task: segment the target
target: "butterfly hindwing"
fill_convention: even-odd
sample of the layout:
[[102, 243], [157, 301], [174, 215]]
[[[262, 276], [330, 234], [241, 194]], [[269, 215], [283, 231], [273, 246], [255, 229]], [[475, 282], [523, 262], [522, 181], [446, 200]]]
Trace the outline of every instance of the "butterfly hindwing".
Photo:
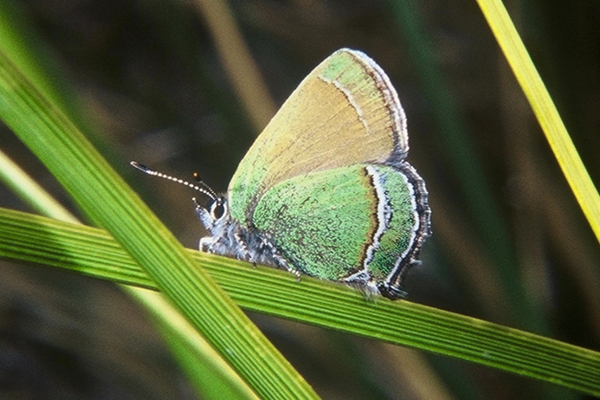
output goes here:
[[294, 177], [279, 183], [266, 192], [259, 202], [253, 215], [253, 222], [262, 233], [267, 235], [283, 257], [305, 274], [333, 281], [381, 282], [393, 278], [396, 269], [402, 268], [395, 261], [414, 247], [416, 231], [419, 221], [416, 203], [412, 195], [415, 189], [414, 184], [402, 173], [394, 167], [383, 165], [358, 164]]

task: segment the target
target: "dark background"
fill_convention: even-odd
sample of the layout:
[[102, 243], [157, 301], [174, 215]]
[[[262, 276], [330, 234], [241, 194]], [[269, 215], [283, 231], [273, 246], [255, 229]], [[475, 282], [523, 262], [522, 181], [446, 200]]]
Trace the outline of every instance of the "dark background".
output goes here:
[[[408, 282], [409, 300], [531, 331], [600, 351], [600, 255], [598, 244], [568, 187], [533, 115], [475, 1], [278, 1], [230, 1], [231, 15], [268, 91], [252, 104], [269, 116], [311, 69], [340, 46], [361, 49], [379, 63], [396, 87], [408, 118], [411, 150], [408, 158], [428, 183], [433, 214], [433, 233], [422, 252], [423, 266], [410, 272]], [[232, 173], [266, 120], [246, 108], [224, 63], [224, 50], [214, 40], [224, 34], [225, 47], [232, 45], [217, 10], [215, 25], [207, 24], [210, 9], [201, 1], [27, 1], [12, 4], [32, 37], [39, 47], [41, 62], [72, 89], [88, 135], [186, 246], [195, 248], [204, 232], [195, 218], [189, 190], [138, 173], [127, 165], [133, 159], [186, 179], [197, 171], [214, 190], [225, 191]], [[0, 398], [139, 399], [197, 398], [141, 309], [111, 284], [37, 266], [0, 264]], [[487, 368], [259, 315], [250, 315], [322, 396], [329, 399], [435, 398], [444, 394], [457, 398], [579, 398], [577, 394]], [[600, 181], [600, 28], [600, 7], [597, 2], [538, 1], [505, 2], [594, 182]], [[78, 212], [55, 180], [6, 127], [0, 127], [0, 147], [68, 207]], [[30, 211], [17, 197], [0, 185], [0, 206]], [[241, 85], [251, 85], [252, 64], [242, 64]], [[435, 389], [434, 381], [444, 388], [425, 395], [423, 388]]]

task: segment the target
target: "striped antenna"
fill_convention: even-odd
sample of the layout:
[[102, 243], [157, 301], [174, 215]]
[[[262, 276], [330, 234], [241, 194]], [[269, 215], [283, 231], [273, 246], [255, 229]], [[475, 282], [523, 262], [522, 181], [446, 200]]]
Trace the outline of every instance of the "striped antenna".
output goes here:
[[182, 179], [178, 178], [168, 175], [164, 174], [144, 165], [139, 163], [135, 161], [131, 161], [130, 164], [137, 169], [143, 172], [156, 177], [163, 178], [188, 187], [194, 190], [198, 191], [202, 193], [214, 201], [220, 197], [204, 182], [203, 182], [197, 173], [193, 173], [197, 184], [191, 183]]

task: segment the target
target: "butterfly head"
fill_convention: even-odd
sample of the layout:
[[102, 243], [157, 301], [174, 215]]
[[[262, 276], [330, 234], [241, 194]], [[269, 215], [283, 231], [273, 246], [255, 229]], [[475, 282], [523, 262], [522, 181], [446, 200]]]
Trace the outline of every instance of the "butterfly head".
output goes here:
[[193, 198], [195, 205], [195, 209], [198, 216], [204, 227], [212, 233], [221, 229], [227, 225], [229, 221], [229, 211], [227, 199], [223, 196], [218, 195], [212, 196], [209, 195], [209, 202], [205, 205], [200, 204], [197, 198]]

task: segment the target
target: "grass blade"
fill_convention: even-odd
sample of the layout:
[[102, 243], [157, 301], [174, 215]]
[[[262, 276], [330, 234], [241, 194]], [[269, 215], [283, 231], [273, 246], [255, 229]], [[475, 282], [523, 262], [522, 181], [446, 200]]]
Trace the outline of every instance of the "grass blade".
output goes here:
[[[188, 250], [241, 307], [250, 310], [342, 331], [462, 359], [525, 376], [546, 381], [594, 395], [600, 395], [600, 353], [508, 327], [406, 301], [393, 302], [383, 299], [372, 302], [366, 301], [362, 293], [337, 284], [306, 278], [299, 284], [290, 273], [265, 267], [252, 268], [249, 264], [192, 250]], [[95, 228], [65, 223], [14, 211], [0, 209], [0, 257], [64, 268], [93, 276], [155, 289], [155, 285], [108, 233]]]
[[568, 182], [597, 238], [600, 242], [600, 197], [583, 163], [547, 90], [502, 2], [498, 0], [478, 0], [479, 5], [529, 102]]

